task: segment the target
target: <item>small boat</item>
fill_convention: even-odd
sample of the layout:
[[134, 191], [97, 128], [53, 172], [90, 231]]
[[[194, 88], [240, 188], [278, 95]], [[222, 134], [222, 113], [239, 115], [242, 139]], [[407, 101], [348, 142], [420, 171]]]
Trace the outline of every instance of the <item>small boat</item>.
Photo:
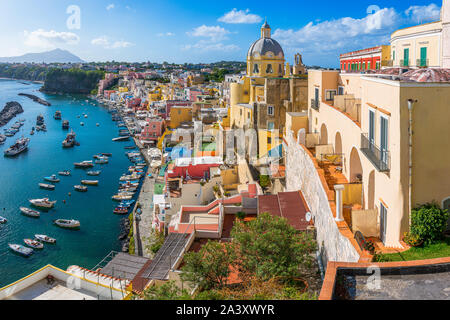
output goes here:
[[96, 123], [96, 126], [99, 127], [101, 125], [98, 123]]
[[82, 122], [79, 124], [82, 126], [84, 126], [84, 123]]
[[74, 163], [74, 166], [78, 168], [87, 168], [94, 167], [93, 161], [89, 160], [91, 161], [83, 161], [79, 163]]
[[24, 243], [28, 246], [34, 249], [43, 249], [44, 247], [44, 245], [40, 242], [36, 240], [28, 239], [24, 239]]
[[45, 208], [50, 209], [48, 208], [53, 208], [57, 201], [51, 201], [47, 198], [42, 198], [44, 199], [32, 199], [28, 201], [33, 205], [37, 207]]
[[80, 182], [84, 185], [97, 186], [99, 183], [99, 181], [97, 180], [83, 180]]
[[16, 143], [6, 150], [4, 151], [4, 155], [10, 157], [15, 156], [23, 152], [28, 149], [28, 145], [30, 141], [30, 139], [28, 138], [24, 138], [17, 140]]
[[49, 244], [54, 244], [56, 243], [56, 239], [49, 237], [46, 235], [41, 235], [37, 234], [36, 233], [35, 238], [38, 240], [42, 242], [51, 243]]
[[0, 216], [0, 224], [4, 224], [7, 223], [7, 219], [3, 217]]
[[70, 176], [71, 174], [72, 173], [68, 170], [66, 171], [64, 171], [58, 172], [59, 175], [64, 176]]
[[121, 195], [119, 195], [121, 194], [115, 195], [111, 198], [116, 201], [131, 200], [132, 198], [132, 196]]
[[9, 248], [15, 252], [27, 257], [31, 255], [33, 253], [33, 249], [29, 248], [27, 248], [24, 246], [16, 244], [8, 244]]
[[39, 182], [39, 187], [43, 189], [50, 190], [55, 190], [55, 185], [40, 183]]
[[111, 140], [115, 142], [121, 141], [125, 141], [129, 140], [130, 136], [124, 136], [120, 137], [114, 138]]
[[54, 115], [54, 119], [57, 120], [61, 120], [62, 116], [61, 111], [56, 111]]
[[124, 214], [128, 214], [129, 210], [129, 208], [125, 207], [121, 207], [119, 206], [115, 208], [113, 212], [115, 213], [113, 214], [118, 214], [122, 215]]
[[76, 134], [72, 131], [68, 134], [67, 134], [66, 138], [62, 143], [63, 148], [70, 148], [77, 144], [76, 139]]
[[86, 175], [93, 176], [99, 176], [101, 173], [101, 171], [90, 171], [86, 173], [88, 174]]
[[102, 153], [100, 154], [106, 157], [111, 157], [112, 155], [112, 153]]
[[64, 120], [62, 123], [62, 129], [67, 130], [69, 129], [69, 122], [68, 120]]
[[44, 177], [44, 180], [54, 183], [56, 183], [60, 182], [60, 179], [54, 174], [48, 177]]
[[74, 188], [76, 191], [83, 192], [87, 192], [88, 190], [89, 189], [85, 186], [79, 185], [75, 185]]
[[40, 212], [27, 208], [23, 207], [20, 207], [20, 211], [25, 215], [31, 217], [36, 217], [34, 218], [40, 217]]
[[6, 141], [7, 137], [4, 135], [0, 134], [0, 145], [4, 143]]
[[109, 160], [105, 159], [99, 159], [95, 161], [95, 164], [108, 164], [109, 162]]
[[62, 228], [74, 229], [78, 229], [80, 226], [80, 222], [76, 220], [56, 219], [58, 220], [54, 220], [54, 223], [58, 226]]

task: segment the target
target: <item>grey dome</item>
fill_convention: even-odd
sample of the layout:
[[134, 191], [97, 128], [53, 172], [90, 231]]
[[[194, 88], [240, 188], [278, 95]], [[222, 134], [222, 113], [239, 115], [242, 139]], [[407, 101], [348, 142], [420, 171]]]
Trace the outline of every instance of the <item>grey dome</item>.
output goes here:
[[282, 48], [280, 44], [275, 40], [271, 38], [262, 38], [253, 43], [248, 52], [248, 56], [252, 56], [252, 57], [257, 53], [260, 55], [264, 55], [268, 52], [272, 52], [275, 56], [278, 56], [281, 52], [283, 59], [284, 57], [284, 53]]

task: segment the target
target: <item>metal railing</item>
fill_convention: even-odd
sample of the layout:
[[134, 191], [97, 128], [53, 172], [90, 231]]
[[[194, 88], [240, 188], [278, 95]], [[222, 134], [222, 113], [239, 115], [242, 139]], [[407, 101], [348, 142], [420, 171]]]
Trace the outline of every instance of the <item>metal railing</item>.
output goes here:
[[386, 150], [382, 150], [371, 141], [370, 140], [367, 133], [363, 133], [361, 136], [361, 150], [377, 169], [378, 171], [383, 172], [390, 172], [390, 152]]
[[315, 99], [311, 99], [311, 108], [315, 109], [315, 110], [319, 111], [319, 101]]
[[417, 59], [416, 64], [417, 67], [428, 67], [429, 65], [429, 59]]

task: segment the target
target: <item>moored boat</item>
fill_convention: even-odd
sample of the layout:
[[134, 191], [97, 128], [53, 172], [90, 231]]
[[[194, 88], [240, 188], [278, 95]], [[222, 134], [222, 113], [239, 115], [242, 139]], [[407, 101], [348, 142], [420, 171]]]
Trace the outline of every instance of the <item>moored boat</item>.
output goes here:
[[41, 235], [37, 234], [36, 233], [35, 238], [38, 240], [42, 242], [51, 243], [49, 244], [54, 244], [56, 243], [56, 239], [49, 237], [46, 235]]
[[121, 214], [119, 215], [127, 214], [129, 210], [129, 208], [127, 207], [121, 207], [119, 206], [115, 208], [113, 212], [115, 213], [113, 214]]
[[76, 229], [80, 228], [80, 222], [76, 220], [58, 219], [53, 222], [58, 226], [62, 228], [72, 229]]
[[129, 140], [130, 136], [124, 136], [120, 137], [114, 138], [111, 140], [115, 142], [121, 141], [125, 141]]
[[56, 111], [54, 115], [54, 119], [57, 120], [61, 120], [62, 116], [61, 111]]
[[15, 252], [22, 255], [27, 257], [31, 255], [33, 253], [33, 249], [29, 248], [27, 248], [24, 246], [16, 244], [8, 244], [9, 248]]
[[79, 185], [75, 185], [74, 188], [76, 191], [83, 192], [87, 192], [88, 190], [89, 189], [85, 186]]
[[71, 174], [72, 173], [68, 170], [64, 171], [58, 172], [59, 175], [64, 176], [70, 176]]
[[81, 184], [85, 185], [96, 186], [100, 183], [99, 182], [98, 180], [83, 180], [82, 179]]
[[68, 134], [67, 134], [66, 138], [62, 143], [63, 148], [70, 148], [77, 144], [76, 139], [76, 134], [72, 131]]
[[83, 161], [79, 163], [74, 163], [74, 166], [78, 168], [90, 168], [94, 166], [93, 161], [89, 160], [91, 161]]
[[24, 243], [28, 246], [34, 249], [43, 249], [44, 247], [44, 245], [40, 242], [36, 240], [28, 239], [24, 239]]
[[40, 183], [39, 182], [39, 187], [43, 189], [50, 190], [55, 190], [56, 186], [55, 188], [55, 185]]
[[0, 224], [4, 224], [7, 223], [7, 219], [3, 217], [0, 216]]
[[101, 171], [90, 171], [86, 173], [88, 174], [86, 175], [93, 176], [99, 176], [101, 173]]
[[20, 207], [20, 211], [25, 215], [30, 217], [34, 217], [36, 218], [40, 217], [40, 212], [24, 207]]
[[111, 198], [116, 201], [131, 200], [132, 198], [132, 196], [128, 196], [119, 194], [117, 195], [115, 195]]
[[60, 179], [54, 174], [48, 177], [44, 177], [44, 180], [54, 183], [56, 183], [60, 182]]
[[34, 206], [37, 207], [44, 208], [48, 209], [53, 208], [57, 201], [51, 201], [47, 198], [42, 198], [44, 199], [32, 199], [28, 201]]
[[69, 129], [69, 122], [68, 120], [64, 120], [62, 123], [62, 129], [67, 130]]
[[22, 138], [18, 140], [17, 139], [16, 143], [6, 150], [4, 151], [4, 155], [10, 157], [15, 156], [23, 152], [28, 149], [28, 145], [30, 140], [29, 138]]

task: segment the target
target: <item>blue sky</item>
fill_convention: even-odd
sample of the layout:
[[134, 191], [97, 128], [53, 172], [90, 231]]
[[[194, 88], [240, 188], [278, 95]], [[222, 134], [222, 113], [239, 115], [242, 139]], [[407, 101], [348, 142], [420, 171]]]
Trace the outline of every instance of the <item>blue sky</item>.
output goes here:
[[[340, 53], [382, 44], [388, 44], [390, 33], [399, 28], [439, 19], [439, 10], [443, 0], [388, 1], [384, 0], [334, 1], [330, 0], [315, 1], [299, 0], [274, 1], [279, 6], [273, 9], [273, 1], [237, 1], [127, 0], [70, 0], [1, 0], [0, 5], [0, 56], [11, 56], [57, 48], [67, 49], [87, 61], [145, 61], [185, 63], [212, 62], [223, 60], [233, 60], [244, 61], [249, 47], [260, 35], [260, 27], [266, 17], [272, 28], [273, 37], [280, 42], [285, 52], [287, 61], [292, 63], [295, 52], [301, 52], [306, 65], [320, 65], [326, 67], [337, 67]], [[69, 6], [77, 6], [68, 13]]]

